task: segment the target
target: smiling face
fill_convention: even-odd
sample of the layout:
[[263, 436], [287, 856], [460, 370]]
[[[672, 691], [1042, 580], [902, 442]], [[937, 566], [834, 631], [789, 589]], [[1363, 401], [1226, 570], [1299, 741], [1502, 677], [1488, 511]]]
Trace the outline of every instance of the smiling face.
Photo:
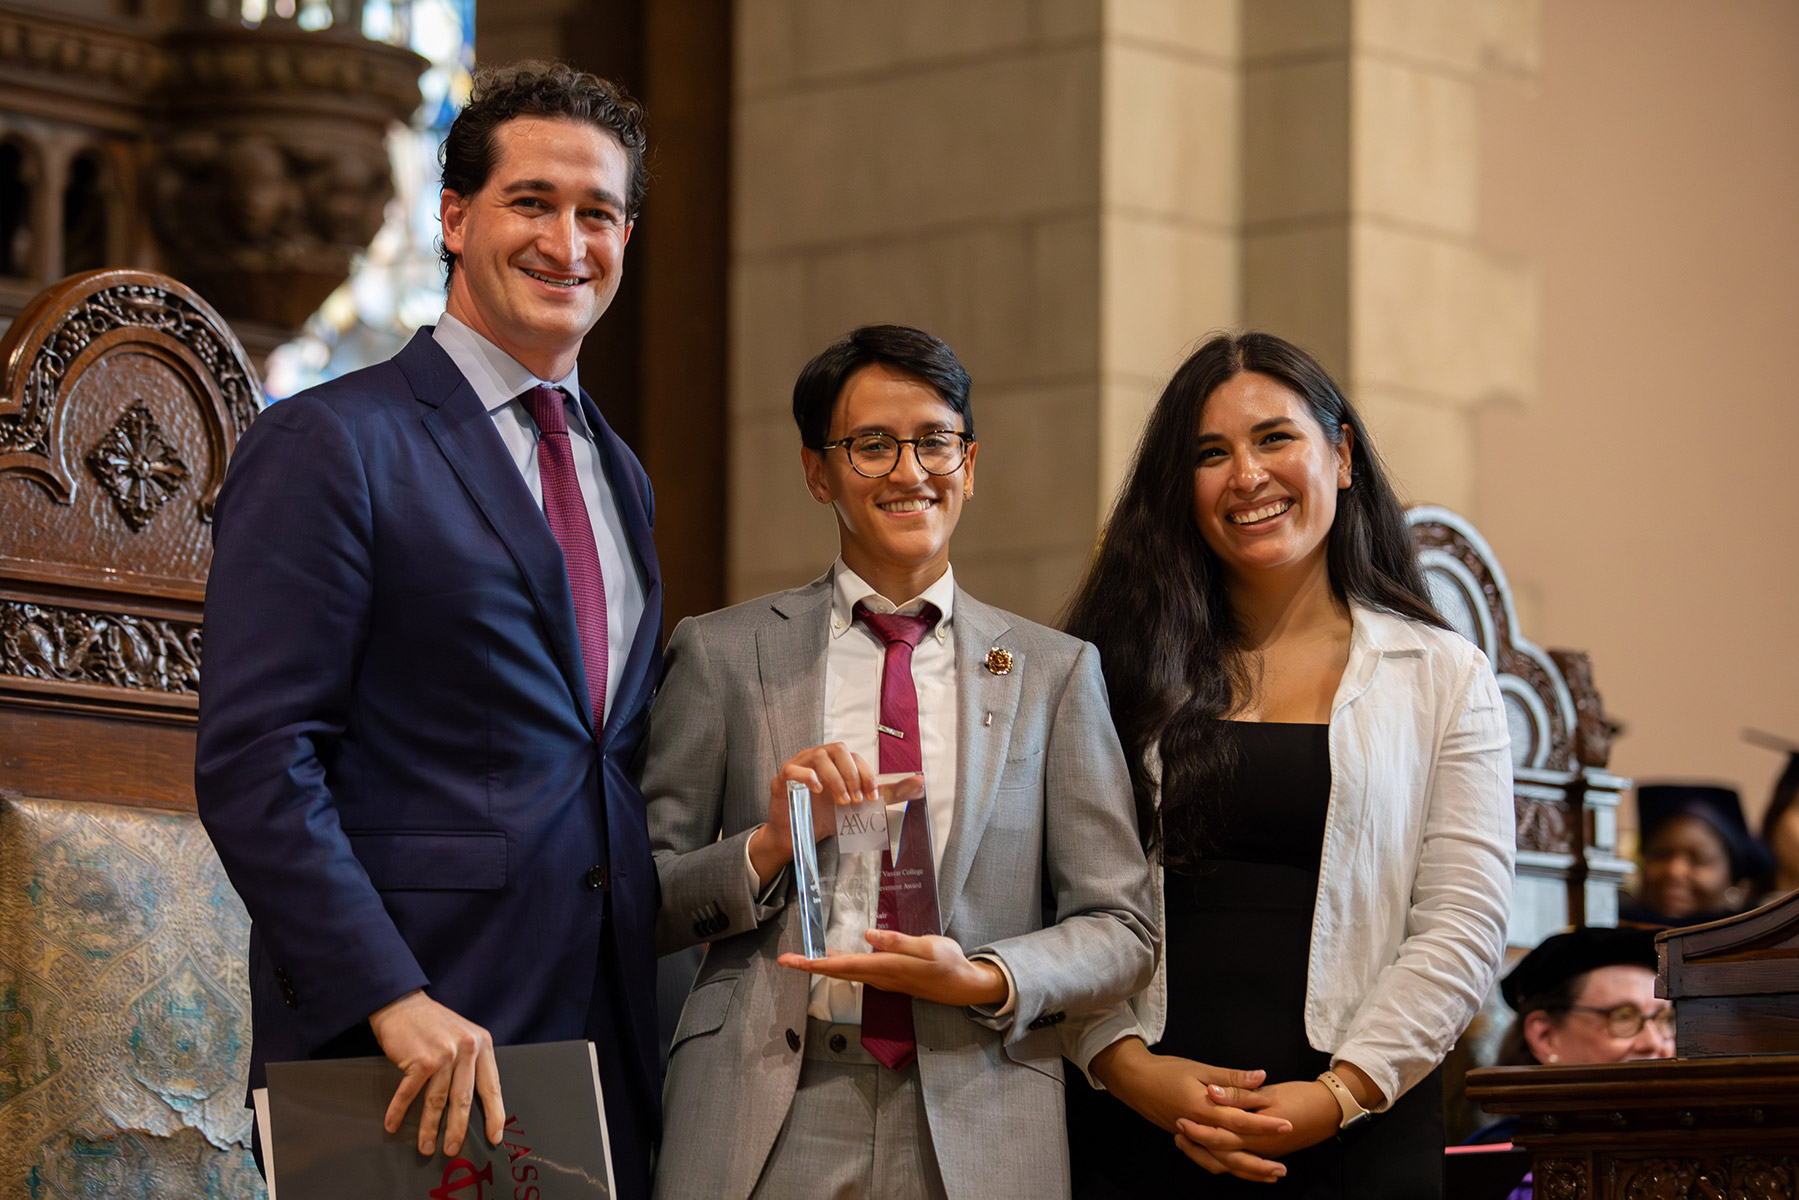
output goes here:
[[1668, 1009], [1670, 1001], [1655, 997], [1655, 972], [1645, 967], [1617, 963], [1590, 971], [1572, 1003], [1582, 1007], [1561, 1013], [1531, 1012], [1525, 1019], [1525, 1038], [1538, 1062], [1567, 1065], [1603, 1063], [1672, 1057], [1675, 1048], [1670, 1034], [1650, 1020], [1633, 1036], [1617, 1037], [1608, 1032], [1606, 1015], [1593, 1009], [1609, 1011], [1628, 1004], [1648, 1018]]
[[1701, 818], [1680, 813], [1661, 822], [1644, 849], [1642, 902], [1665, 917], [1677, 920], [1731, 906], [1733, 881], [1729, 851], [1721, 836]]
[[1298, 569], [1323, 569], [1326, 538], [1335, 518], [1338, 489], [1349, 486], [1352, 436], [1346, 428], [1339, 443], [1333, 445], [1299, 394], [1271, 377], [1243, 371], [1216, 388], [1201, 407], [1194, 478], [1195, 518], [1202, 536], [1236, 581], [1254, 581], [1259, 573]]
[[[921, 468], [912, 447], [902, 447], [898, 463], [885, 478], [869, 479], [852, 469], [847, 448], [801, 449], [808, 486], [815, 498], [833, 505], [839, 527], [841, 553], [847, 566], [881, 594], [898, 604], [912, 599], [942, 575], [948, 564], [949, 545], [965, 500], [972, 495], [976, 445], [969, 444], [964, 463], [950, 475], [931, 475]], [[939, 430], [963, 431], [962, 419], [932, 386], [915, 377], [878, 363], [863, 368], [850, 377], [834, 407], [827, 442], [880, 431], [905, 440]]]
[[612, 133], [568, 118], [518, 117], [494, 131], [495, 161], [486, 183], [471, 197], [445, 190], [441, 208], [444, 247], [457, 256], [447, 310], [541, 377], [557, 381], [572, 369], [583, 338], [609, 305], [621, 281], [624, 249], [631, 230], [625, 208], [630, 166], [625, 150]]

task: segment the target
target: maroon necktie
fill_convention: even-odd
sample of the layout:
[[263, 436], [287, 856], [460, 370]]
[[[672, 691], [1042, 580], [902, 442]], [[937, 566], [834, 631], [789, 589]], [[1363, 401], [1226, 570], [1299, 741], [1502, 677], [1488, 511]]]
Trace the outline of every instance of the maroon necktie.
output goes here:
[[[886, 645], [882, 677], [878, 741], [879, 773], [922, 772], [917, 695], [910, 667], [914, 649], [939, 618], [937, 607], [927, 604], [918, 617], [875, 613], [858, 604], [854, 615], [882, 639]], [[924, 797], [908, 803], [902, 824], [899, 860], [884, 850], [876, 927], [914, 935], [939, 934], [932, 849]], [[862, 1045], [879, 1061], [893, 1070], [902, 1070], [916, 1058], [911, 996], [864, 985], [862, 995]]]
[[593, 726], [597, 735], [604, 725], [609, 653], [606, 593], [589, 514], [576, 473], [564, 410], [565, 392], [557, 388], [537, 386], [524, 397], [538, 429], [538, 460], [544, 508], [550, 528], [563, 553], [592, 709]]

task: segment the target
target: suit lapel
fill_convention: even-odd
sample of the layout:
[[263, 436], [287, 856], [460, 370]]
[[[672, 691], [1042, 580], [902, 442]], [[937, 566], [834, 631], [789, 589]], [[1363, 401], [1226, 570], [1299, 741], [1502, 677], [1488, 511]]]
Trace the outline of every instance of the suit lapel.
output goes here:
[[612, 431], [585, 390], [580, 400], [590, 426], [596, 433], [611, 488], [638, 563], [643, 570], [646, 583], [645, 607], [620, 677], [624, 693], [612, 699], [602, 741], [607, 744], [638, 705], [641, 691], [655, 687], [661, 671], [652, 668], [652, 660], [659, 658], [663, 588], [652, 532], [652, 518], [638, 484], [642, 471], [621, 439]]
[[[797, 752], [820, 744], [823, 737], [823, 714], [831, 577], [829, 573], [806, 587], [782, 594], [772, 599], [770, 616], [756, 629], [759, 678], [774, 761], [770, 774]], [[834, 839], [826, 839], [817, 846], [821, 877], [830, 877], [836, 870]]]
[[413, 385], [415, 397], [430, 407], [422, 422], [461, 483], [515, 560], [545, 627], [547, 637], [584, 724], [592, 731], [591, 707], [587, 693], [574, 610], [561, 552], [546, 521], [474, 390], [426, 330], [421, 330], [395, 360]]
[[965, 885], [992, 809], [1019, 704], [1022, 673], [1030, 667], [1024, 654], [1013, 646], [1011, 673], [998, 676], [985, 668], [988, 651], [1005, 645], [1003, 639], [1010, 626], [1000, 611], [973, 599], [958, 586], [955, 601], [955, 624], [959, 769], [955, 813], [938, 877], [939, 905], [945, 932], [952, 928], [955, 906]]

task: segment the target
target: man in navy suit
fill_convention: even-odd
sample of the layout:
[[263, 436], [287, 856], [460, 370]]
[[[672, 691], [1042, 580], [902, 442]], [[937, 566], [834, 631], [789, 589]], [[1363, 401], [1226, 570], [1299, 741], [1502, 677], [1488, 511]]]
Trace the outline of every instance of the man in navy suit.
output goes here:
[[633, 764], [660, 664], [661, 586], [651, 536], [652, 498], [645, 472], [578, 385], [575, 360], [583, 338], [614, 298], [644, 185], [642, 110], [611, 83], [560, 65], [525, 64], [483, 75], [446, 141], [441, 215], [450, 282], [446, 316], [391, 360], [285, 400], [260, 416], [238, 446], [216, 508], [196, 777], [201, 816], [254, 921], [248, 959], [254, 1023], [251, 1088], [269, 1061], [384, 1053], [405, 1072], [385, 1118], [392, 1131], [421, 1096], [420, 1153], [458, 1153], [478, 1093], [490, 1141], [500, 1139], [504, 1108], [493, 1045], [587, 1037], [597, 1044], [620, 1195], [647, 1196], [650, 1147], [660, 1121], [652, 931], [659, 896]]

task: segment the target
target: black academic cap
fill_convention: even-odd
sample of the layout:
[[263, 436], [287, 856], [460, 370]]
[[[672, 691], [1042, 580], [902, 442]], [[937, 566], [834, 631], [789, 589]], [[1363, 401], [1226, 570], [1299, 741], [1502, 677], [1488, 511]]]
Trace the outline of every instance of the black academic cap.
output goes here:
[[1722, 840], [1730, 857], [1733, 880], [1756, 877], [1772, 869], [1772, 861], [1767, 851], [1747, 827], [1738, 794], [1734, 789], [1713, 785], [1675, 784], [1647, 784], [1638, 786], [1636, 793], [1642, 843], [1646, 845], [1660, 826], [1674, 817], [1684, 815], [1696, 817], [1713, 829]]
[[1655, 971], [1657, 964], [1654, 941], [1656, 931], [1648, 929], [1579, 926], [1567, 931], [1550, 936], [1524, 957], [1501, 982], [1501, 992], [1506, 1003], [1516, 1011], [1522, 1012], [1521, 1005], [1575, 976], [1609, 965], [1636, 965]]

